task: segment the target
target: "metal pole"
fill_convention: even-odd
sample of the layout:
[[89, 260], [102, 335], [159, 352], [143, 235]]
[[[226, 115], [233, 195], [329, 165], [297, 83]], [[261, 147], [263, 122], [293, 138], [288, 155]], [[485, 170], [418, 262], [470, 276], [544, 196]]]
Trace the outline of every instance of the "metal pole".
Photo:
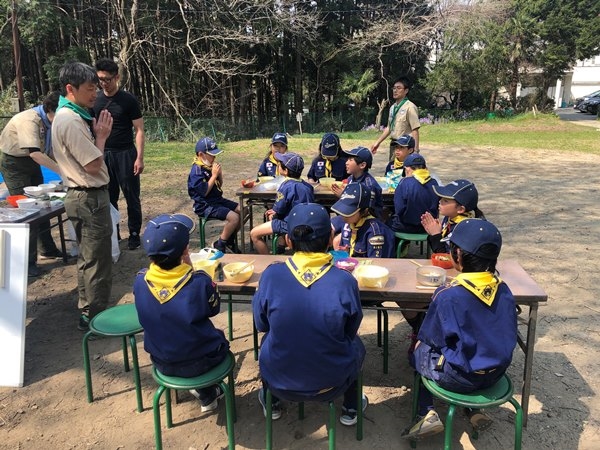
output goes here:
[[12, 24], [13, 44], [15, 64], [15, 72], [18, 102], [19, 106], [19, 111], [24, 111], [24, 106], [23, 83], [22, 77], [21, 66], [20, 41], [17, 23], [17, 9], [16, 0], [12, 0]]

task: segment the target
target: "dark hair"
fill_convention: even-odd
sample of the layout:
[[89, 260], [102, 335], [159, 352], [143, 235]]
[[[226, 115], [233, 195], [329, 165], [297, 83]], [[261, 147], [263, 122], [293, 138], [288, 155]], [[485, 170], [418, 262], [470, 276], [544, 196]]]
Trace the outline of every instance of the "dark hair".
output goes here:
[[414, 170], [421, 169], [425, 169], [427, 168], [426, 165], [420, 164], [417, 164], [413, 165], [409, 165], [405, 167], [409, 167]]
[[296, 239], [303, 239], [304, 237], [313, 233], [313, 228], [307, 225], [299, 225], [294, 228], [291, 234], [287, 233], [292, 243], [292, 247], [293, 251], [310, 252], [326, 252], [329, 246], [330, 235], [324, 236], [306, 241]]
[[397, 83], [402, 83], [404, 87], [404, 88], [409, 89], [412, 87], [412, 83], [410, 81], [407, 77], [400, 77], [394, 82], [394, 86]]
[[354, 159], [354, 160], [357, 165], [359, 165], [362, 163], [366, 163], [366, 166], [364, 170], [366, 173], [369, 169], [369, 167], [368, 162], [361, 158], [357, 156], [353, 155], [348, 155], [348, 159]]
[[47, 113], [53, 113], [57, 110], [60, 94], [58, 91], [55, 91], [51, 93], [47, 95], [47, 97], [43, 100], [42, 107], [43, 105], [43, 110]]
[[117, 74], [119, 69], [118, 64], [114, 61], [110, 59], [106, 58], [102, 58], [96, 62], [95, 67], [97, 71], [102, 71], [110, 73], [111, 75], [115, 75]]
[[[496, 273], [496, 268], [497, 258], [492, 260], [483, 258], [467, 252], [461, 249], [462, 251], [462, 273], [485, 272]], [[460, 248], [450, 241], [450, 252], [454, 261], [458, 261], [458, 256], [457, 249]], [[480, 247], [485, 252], [492, 252], [497, 247], [493, 244], [485, 244]]]
[[76, 61], [67, 63], [60, 69], [59, 76], [60, 87], [62, 95], [66, 95], [66, 85], [69, 84], [78, 89], [83, 83], [90, 82], [94, 84], [98, 84], [98, 77], [94, 68], [86, 64]]
[[182, 253], [177, 256], [173, 255], [169, 256], [163, 255], [157, 255], [149, 256], [150, 260], [164, 270], [170, 270], [176, 267], [181, 264], [181, 259]]
[[284, 169], [286, 169], [288, 173], [287, 177], [296, 179], [300, 179], [301, 177], [301, 172], [299, 172], [293, 171], [289, 169], [280, 161], [279, 162], [279, 166]]

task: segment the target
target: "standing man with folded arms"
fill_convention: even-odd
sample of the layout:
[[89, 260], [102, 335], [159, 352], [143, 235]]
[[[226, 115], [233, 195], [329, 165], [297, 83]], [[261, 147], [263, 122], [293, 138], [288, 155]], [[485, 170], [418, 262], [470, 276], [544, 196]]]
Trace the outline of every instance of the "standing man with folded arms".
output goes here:
[[[372, 154], [375, 154], [379, 146], [388, 136], [392, 139], [398, 139], [404, 134], [411, 135], [415, 141], [415, 152], [420, 153], [419, 138], [419, 131], [420, 125], [417, 106], [408, 99], [407, 97], [411, 84], [407, 78], [401, 77], [393, 84], [393, 97], [395, 102], [390, 108], [388, 121], [388, 125], [376, 142], [371, 147]], [[390, 148], [389, 160], [393, 160], [394, 152]]]
[[110, 176], [109, 189], [110, 202], [117, 210], [120, 191], [122, 191], [127, 204], [128, 227], [129, 231], [128, 247], [131, 251], [140, 247], [140, 233], [142, 222], [142, 214], [140, 196], [140, 176], [144, 168], [144, 123], [139, 103], [135, 96], [119, 88], [120, 77], [117, 63], [109, 59], [99, 59], [95, 66], [101, 89], [93, 107], [95, 117], [98, 118], [101, 111], [107, 110], [111, 113], [113, 120], [113, 127], [105, 147], [105, 161]]
[[78, 325], [79, 330], [88, 331], [90, 319], [105, 309], [110, 298], [112, 286], [112, 268], [111, 243], [112, 227], [108, 189], [109, 177], [104, 158], [104, 147], [112, 128], [112, 117], [107, 110], [102, 111], [96, 120], [88, 113], [94, 104], [97, 94], [98, 77], [94, 68], [79, 62], [72, 62], [63, 66], [59, 73], [61, 95], [53, 124], [52, 140], [55, 157], [61, 172], [64, 185], [68, 187], [65, 203], [66, 212], [74, 227], [79, 250], [77, 265], [78, 285], [78, 306], [81, 313]]

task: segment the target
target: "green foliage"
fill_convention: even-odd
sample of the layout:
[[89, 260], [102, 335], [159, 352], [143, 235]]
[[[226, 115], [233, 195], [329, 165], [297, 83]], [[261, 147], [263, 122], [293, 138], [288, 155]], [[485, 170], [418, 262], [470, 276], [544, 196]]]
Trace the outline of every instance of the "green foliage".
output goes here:
[[58, 89], [60, 88], [58, 79], [60, 68], [66, 63], [70, 61], [79, 61], [91, 65], [92, 61], [89, 53], [81, 47], [70, 47], [64, 53], [49, 57], [46, 63], [43, 67], [47, 74], [48, 80], [53, 89]]

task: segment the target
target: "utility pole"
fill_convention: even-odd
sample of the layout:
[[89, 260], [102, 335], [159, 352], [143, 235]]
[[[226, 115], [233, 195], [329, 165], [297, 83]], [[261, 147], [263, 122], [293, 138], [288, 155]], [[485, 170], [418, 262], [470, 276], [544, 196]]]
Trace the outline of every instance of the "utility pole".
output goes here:
[[15, 70], [17, 93], [19, 107], [19, 111], [24, 111], [23, 79], [22, 81], [21, 63], [20, 41], [17, 23], [17, 9], [16, 0], [12, 0], [12, 25], [13, 43], [15, 66]]

